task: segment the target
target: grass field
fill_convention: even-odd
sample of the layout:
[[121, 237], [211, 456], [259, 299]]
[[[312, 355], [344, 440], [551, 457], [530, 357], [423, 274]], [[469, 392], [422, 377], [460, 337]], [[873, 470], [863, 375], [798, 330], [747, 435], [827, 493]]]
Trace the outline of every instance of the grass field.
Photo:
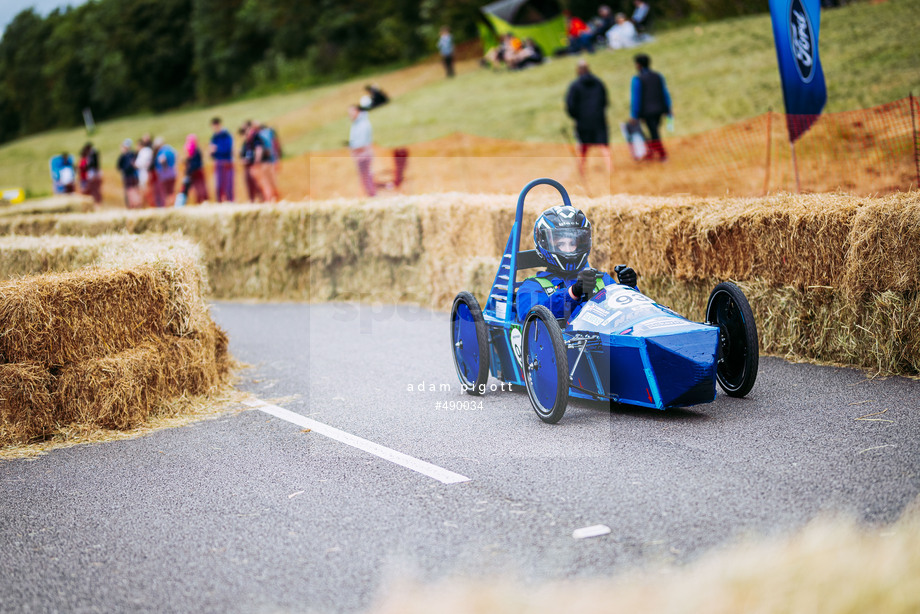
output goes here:
[[[562, 58], [538, 68], [518, 73], [491, 72], [470, 61], [459, 64], [459, 77], [447, 81], [439, 64], [432, 61], [402, 70], [314, 89], [158, 115], [138, 116], [102, 123], [92, 138], [101, 152], [109, 186], [120, 182], [113, 167], [121, 140], [149, 132], [179, 146], [190, 131], [206, 137], [209, 117], [220, 114], [231, 128], [250, 117], [269, 122], [279, 130], [288, 156], [341, 147], [349, 129], [344, 107], [358, 99], [366, 82], [376, 81], [393, 97], [393, 103], [373, 112], [375, 139], [379, 145], [391, 146], [435, 139], [455, 132], [526, 141], [562, 143], [561, 128], [571, 126], [563, 111], [562, 97], [574, 74], [575, 58]], [[665, 74], [674, 100], [676, 136], [690, 135], [763, 113], [770, 109], [783, 110], [769, 15], [760, 15], [668, 31], [640, 49], [653, 57], [653, 66]], [[915, 0], [889, 0], [876, 3], [861, 3], [823, 13], [821, 27], [821, 56], [828, 86], [827, 112], [864, 108], [920, 92], [920, 45], [916, 45], [916, 25], [920, 20], [920, 3]], [[64, 149], [74, 152], [87, 140], [83, 129], [73, 129], [41, 134], [0, 147], [0, 186], [22, 186], [35, 195], [51, 190], [46, 167], [48, 158]], [[612, 100], [608, 118], [615, 124], [627, 115], [633, 50], [601, 51], [588, 58], [595, 72], [606, 82]]]

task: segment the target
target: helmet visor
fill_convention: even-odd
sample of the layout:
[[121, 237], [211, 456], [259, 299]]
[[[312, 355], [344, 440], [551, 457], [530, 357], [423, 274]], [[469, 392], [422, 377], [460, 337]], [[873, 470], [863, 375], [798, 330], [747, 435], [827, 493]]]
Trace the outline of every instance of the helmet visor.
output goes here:
[[591, 228], [543, 228], [539, 230], [543, 236], [542, 244], [548, 252], [563, 257], [572, 257], [590, 252], [591, 246]]

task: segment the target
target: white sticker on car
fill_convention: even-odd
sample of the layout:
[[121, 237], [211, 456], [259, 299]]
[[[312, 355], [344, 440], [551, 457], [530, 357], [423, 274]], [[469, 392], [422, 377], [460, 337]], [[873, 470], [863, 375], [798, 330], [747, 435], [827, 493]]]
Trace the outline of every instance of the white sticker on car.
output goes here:
[[601, 318], [589, 312], [583, 312], [580, 317], [584, 321], [595, 326], [601, 326], [603, 321]]

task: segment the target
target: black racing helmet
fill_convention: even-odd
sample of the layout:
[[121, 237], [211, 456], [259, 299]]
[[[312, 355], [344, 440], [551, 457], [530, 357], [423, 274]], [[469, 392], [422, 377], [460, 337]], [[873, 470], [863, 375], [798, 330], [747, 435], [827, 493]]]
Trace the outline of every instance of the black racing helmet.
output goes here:
[[534, 241], [536, 250], [549, 267], [565, 271], [579, 271], [586, 266], [591, 248], [591, 225], [583, 212], [572, 206], [559, 205], [546, 210], [537, 219], [534, 229]]

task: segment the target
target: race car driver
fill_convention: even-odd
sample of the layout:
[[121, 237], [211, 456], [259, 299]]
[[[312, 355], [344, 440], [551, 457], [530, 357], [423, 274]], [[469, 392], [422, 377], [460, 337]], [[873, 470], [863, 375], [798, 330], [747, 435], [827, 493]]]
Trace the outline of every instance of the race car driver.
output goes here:
[[[557, 319], [567, 319], [597, 292], [606, 286], [616, 283], [607, 272], [600, 275], [588, 265], [588, 258], [591, 248], [591, 225], [582, 211], [571, 206], [558, 205], [546, 210], [538, 218], [534, 227], [534, 242], [536, 251], [547, 264], [547, 270], [525, 280], [517, 291], [516, 300], [518, 321], [523, 321], [530, 309], [536, 305], [547, 306]], [[620, 284], [636, 288], [637, 276], [633, 269], [625, 265], [617, 265], [614, 270]]]

